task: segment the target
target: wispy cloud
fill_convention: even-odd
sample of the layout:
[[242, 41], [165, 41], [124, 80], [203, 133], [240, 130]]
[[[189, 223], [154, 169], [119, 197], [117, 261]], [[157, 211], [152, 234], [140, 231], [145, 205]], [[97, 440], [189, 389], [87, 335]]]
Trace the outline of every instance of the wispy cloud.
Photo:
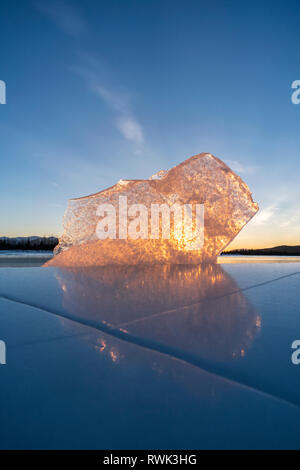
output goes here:
[[[81, 58], [82, 62], [81, 66], [75, 66], [71, 68], [82, 77], [90, 90], [102, 100], [106, 103], [106, 104], [115, 114], [115, 125], [122, 137], [131, 142], [136, 146], [135, 153], [141, 153], [144, 142], [144, 134], [142, 126], [138, 121], [131, 108], [129, 94], [120, 92], [106, 83], [110, 80], [103, 80], [103, 69], [107, 68], [96, 59], [90, 56], [86, 53], [82, 53]], [[78, 10], [69, 2], [63, 0], [50, 2], [45, 0], [35, 4], [37, 8], [57, 25], [61, 30], [67, 34], [75, 36], [80, 34], [88, 28], [85, 20]], [[106, 75], [110, 75], [110, 73], [106, 70]]]
[[300, 216], [297, 201], [297, 197], [296, 195], [294, 200], [294, 198], [291, 198], [290, 202], [289, 200], [288, 207], [285, 207], [282, 211], [282, 215], [280, 223], [280, 227], [282, 228], [297, 229], [299, 232], [300, 222]]
[[285, 228], [289, 227], [294, 226], [297, 224], [299, 227], [300, 217], [291, 217], [281, 222], [280, 226], [281, 228]]
[[44, 1], [36, 2], [35, 5], [37, 9], [55, 23], [57, 27], [67, 34], [72, 36], [76, 36], [82, 33], [86, 30], [86, 23], [84, 18], [80, 11], [73, 5], [67, 1], [60, 0], [58, 1]]
[[141, 126], [136, 120], [131, 117], [127, 116], [123, 116], [117, 119], [117, 126], [121, 133], [127, 140], [132, 141], [138, 144], [143, 144], [144, 140], [143, 132]]
[[246, 166], [237, 161], [233, 160], [225, 160], [225, 163], [234, 171], [238, 173], [251, 175], [255, 173], [258, 167], [253, 165]]
[[129, 105], [129, 101], [128, 97], [116, 92], [116, 91], [113, 92], [105, 87], [99, 83], [99, 79], [94, 75], [89, 74], [91, 73], [83, 73], [84, 77], [88, 79], [90, 87], [95, 94], [97, 95], [111, 107], [120, 112], [125, 112]]
[[103, 83], [103, 79], [101, 79], [101, 73], [95, 61], [88, 60], [89, 65], [73, 68], [76, 72], [84, 78], [89, 89], [103, 101], [115, 114], [115, 125], [118, 130], [125, 139], [136, 145], [136, 151], [140, 153], [145, 140], [142, 126], [134, 114], [131, 108], [130, 98], [128, 93], [121, 92]]
[[263, 225], [268, 222], [273, 218], [275, 214], [278, 209], [279, 208], [273, 205], [272, 205], [260, 210], [260, 211], [254, 218], [252, 224], [253, 225]]

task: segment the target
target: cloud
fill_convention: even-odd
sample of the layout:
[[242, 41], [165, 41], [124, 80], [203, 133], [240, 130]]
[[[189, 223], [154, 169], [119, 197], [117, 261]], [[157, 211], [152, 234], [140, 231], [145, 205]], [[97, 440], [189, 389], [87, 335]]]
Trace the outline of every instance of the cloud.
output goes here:
[[258, 212], [258, 213], [254, 218], [252, 222], [252, 225], [263, 225], [268, 222], [272, 219], [278, 209], [279, 208], [272, 205], [265, 208]]
[[135, 120], [132, 118], [123, 116], [117, 119], [117, 126], [121, 133], [127, 140], [132, 141], [138, 144], [143, 144], [144, 140], [143, 132], [141, 127], [139, 123]]
[[[144, 143], [144, 137], [143, 130], [141, 125], [134, 116], [130, 108], [129, 99], [127, 95], [122, 95], [121, 93], [115, 92], [99, 83], [93, 83], [91, 86], [91, 90], [99, 96], [109, 107], [115, 111], [117, 115], [115, 123], [117, 128], [123, 137], [137, 145], [140, 146]], [[94, 78], [93, 82], [95, 82]]]
[[66, 1], [61, 0], [59, 1], [44, 1], [36, 3], [35, 5], [37, 9], [55, 23], [57, 27], [67, 34], [72, 36], [76, 36], [82, 34], [86, 29], [86, 23], [83, 17], [79, 11], [70, 3]]
[[297, 204], [293, 204], [289, 206], [288, 210], [284, 210], [282, 219], [283, 219], [279, 226], [282, 228], [287, 228], [287, 227], [300, 229], [299, 228], [300, 222], [300, 216], [298, 213], [298, 209]]
[[126, 109], [128, 106], [128, 99], [124, 96], [115, 92], [112, 92], [98, 83], [97, 84], [92, 86], [92, 90], [101, 98], [111, 107], [115, 109], [117, 111], [126, 113]]
[[283, 228], [290, 227], [290, 226], [295, 224], [295, 223], [299, 222], [299, 219], [297, 218], [292, 218], [288, 220], [286, 220], [280, 224], [280, 227]]
[[[142, 153], [142, 146], [145, 141], [142, 127], [134, 115], [131, 109], [129, 96], [123, 92], [123, 94], [103, 84], [108, 81], [103, 79], [103, 65], [97, 60], [85, 53], [81, 54], [84, 64], [81, 66], [75, 66], [71, 68], [84, 78], [90, 90], [104, 101], [116, 114], [115, 124], [117, 129], [126, 140], [133, 142], [136, 146], [135, 153]], [[59, 0], [61, 1], [54, 0], [53, 2], [43, 1], [36, 4], [36, 8], [48, 17], [65, 33], [75, 36], [80, 34], [87, 29], [87, 25], [84, 19], [77, 9], [67, 1]]]
[[109, 86], [104, 85], [101, 75], [101, 70], [93, 60], [88, 59], [88, 65], [81, 67], [73, 67], [74, 71], [84, 78], [90, 90], [100, 98], [116, 115], [115, 123], [116, 127], [123, 137], [137, 146], [136, 152], [141, 154], [141, 148], [145, 140], [142, 126], [132, 112], [129, 95], [123, 92], [118, 91]]
[[255, 173], [258, 167], [256, 166], [246, 166], [237, 161], [233, 160], [224, 160], [227, 165], [234, 171], [238, 173], [247, 174], [251, 175]]

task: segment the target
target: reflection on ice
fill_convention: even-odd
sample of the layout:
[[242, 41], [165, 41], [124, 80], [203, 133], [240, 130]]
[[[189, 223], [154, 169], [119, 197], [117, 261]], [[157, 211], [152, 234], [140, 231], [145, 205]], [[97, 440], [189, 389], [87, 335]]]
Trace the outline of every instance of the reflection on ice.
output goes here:
[[[218, 265], [180, 266], [122, 266], [55, 269], [62, 291], [64, 309], [77, 318], [106, 323], [142, 338], [155, 341], [173, 349], [176, 348], [205, 359], [215, 361], [229, 361], [245, 355], [260, 328], [261, 322], [260, 317], [229, 275]], [[100, 352], [105, 350], [105, 345], [100, 342], [97, 346]]]

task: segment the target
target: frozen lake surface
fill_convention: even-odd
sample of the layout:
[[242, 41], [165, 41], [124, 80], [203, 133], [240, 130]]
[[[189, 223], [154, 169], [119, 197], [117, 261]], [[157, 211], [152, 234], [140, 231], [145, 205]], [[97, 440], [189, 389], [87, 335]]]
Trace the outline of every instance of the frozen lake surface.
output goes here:
[[50, 251], [26, 250], [0, 250], [0, 267], [36, 267], [41, 266], [45, 263], [52, 258], [54, 252]]
[[198, 266], [111, 267], [78, 269], [44, 268], [0, 268], [0, 339], [6, 343], [6, 365], [0, 365], [0, 448], [6, 448], [192, 449], [231, 448], [299, 448], [300, 422], [300, 367], [291, 362], [291, 343], [300, 337], [300, 259], [250, 260], [222, 257], [218, 265]]
[[0, 250], [0, 256], [4, 258], [9, 257], [23, 258], [32, 257], [42, 257], [47, 258], [52, 257], [52, 251], [38, 250]]

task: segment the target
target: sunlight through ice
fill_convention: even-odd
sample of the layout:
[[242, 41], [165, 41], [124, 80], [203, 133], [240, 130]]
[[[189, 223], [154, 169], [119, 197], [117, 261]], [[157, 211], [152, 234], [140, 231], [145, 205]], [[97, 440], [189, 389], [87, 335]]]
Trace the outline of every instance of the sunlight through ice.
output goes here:
[[127, 265], [164, 263], [171, 264], [197, 264], [203, 262], [215, 262], [217, 257], [256, 213], [259, 205], [254, 203], [248, 186], [225, 163], [208, 153], [202, 153], [188, 159], [168, 171], [160, 171], [148, 180], [121, 180], [114, 186], [92, 195], [70, 200], [64, 218], [64, 232], [59, 242], [54, 258], [45, 265], [52, 266]]

